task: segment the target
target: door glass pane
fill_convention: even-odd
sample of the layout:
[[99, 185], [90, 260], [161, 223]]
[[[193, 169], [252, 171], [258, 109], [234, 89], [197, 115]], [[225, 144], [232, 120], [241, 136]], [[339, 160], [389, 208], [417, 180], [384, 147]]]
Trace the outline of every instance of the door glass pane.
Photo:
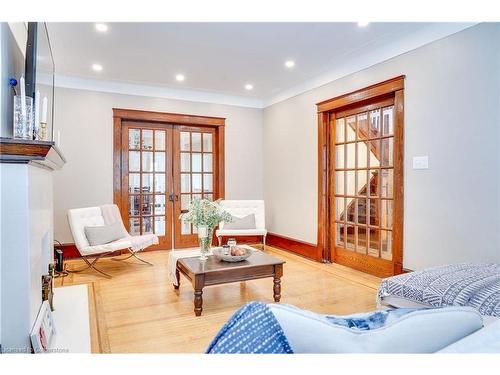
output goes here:
[[378, 257], [380, 245], [380, 230], [375, 228], [370, 228], [369, 230], [370, 234], [369, 239], [370, 244], [368, 253], [371, 255], [376, 256]]
[[370, 170], [368, 171], [369, 175], [369, 195], [372, 196], [377, 196], [378, 194], [379, 181], [378, 177], [379, 175], [379, 171], [377, 170]]
[[199, 133], [193, 132], [192, 134], [191, 132], [192, 140], [192, 151], [202, 152], [201, 151], [201, 133]]
[[129, 149], [139, 149], [140, 143], [140, 130], [138, 129], [129, 129]]
[[142, 193], [152, 193], [153, 191], [153, 174], [151, 173], [143, 173], [142, 176]]
[[186, 235], [191, 234], [191, 225], [192, 224], [181, 221], [181, 234]]
[[129, 215], [132, 216], [138, 216], [140, 211], [140, 196], [138, 195], [133, 195], [129, 196]]
[[150, 172], [153, 171], [153, 152], [142, 152], [142, 170], [146, 172]]
[[203, 171], [206, 172], [212, 172], [212, 154], [203, 154]]
[[142, 203], [141, 214], [144, 215], [152, 215], [153, 209], [153, 196], [150, 194], [146, 195], [142, 195]]
[[181, 174], [181, 193], [187, 193], [191, 192], [190, 181], [191, 183], [190, 174]]
[[193, 194], [192, 197], [193, 200], [198, 199], [202, 199], [202, 194]]
[[140, 171], [140, 152], [138, 151], [129, 151], [129, 171]]
[[213, 175], [211, 174], [203, 174], [203, 191], [206, 192], [213, 192]]
[[164, 193], [166, 192], [165, 181], [165, 174], [155, 174], [154, 178], [155, 186], [155, 192], [158, 193]]
[[204, 194], [204, 198], [208, 200], [213, 201], [213, 194], [209, 193], [211, 194]]
[[142, 217], [142, 234], [148, 234], [153, 233], [152, 222], [152, 217]]
[[157, 215], [164, 215], [166, 210], [166, 196], [164, 195], [155, 195], [155, 201], [154, 214]]
[[394, 122], [393, 113], [393, 106], [389, 107], [387, 107], [383, 109], [383, 120], [382, 135], [392, 135], [394, 132], [394, 127], [393, 120]]
[[392, 232], [390, 231], [380, 230], [381, 236], [381, 254], [382, 258], [390, 260], [391, 258], [392, 260]]
[[345, 168], [344, 155], [344, 145], [339, 145], [335, 147], [335, 167], [338, 168], [342, 169]]
[[208, 133], [203, 133], [203, 151], [206, 152], [212, 152], [212, 134]]
[[345, 225], [340, 223], [335, 223], [336, 233], [336, 237], [335, 235], [336, 241], [336, 245], [341, 247], [345, 247]]
[[155, 133], [155, 149], [159, 151], [164, 150], [165, 150], [165, 131], [161, 130], [156, 130]]
[[393, 169], [383, 169], [380, 171], [381, 175], [381, 196], [387, 198], [392, 198], [393, 196]]
[[188, 208], [191, 198], [190, 194], [181, 194], [181, 211], [185, 211], [189, 209]]
[[365, 170], [358, 170], [357, 173], [357, 185], [356, 194], [361, 196], [365, 196], [367, 195], [367, 191], [369, 187], [367, 183], [368, 182], [367, 175], [367, 171]]
[[357, 228], [356, 226], [357, 232], [357, 246], [356, 251], [362, 253], [366, 253], [367, 239], [367, 228], [363, 226], [358, 226]]
[[155, 152], [154, 166], [154, 170], [157, 172], [165, 172], [165, 153], [163, 152]]
[[367, 222], [367, 216], [366, 218], [367, 212], [367, 203], [366, 199], [358, 199], [356, 200], [357, 204], [357, 223], [360, 224], [366, 224]]
[[354, 223], [356, 219], [356, 202], [355, 198], [346, 198], [346, 219], [349, 223], [350, 222]]
[[340, 119], [335, 120], [335, 142], [338, 143], [345, 142], [345, 120], [344, 118], [340, 118]]
[[347, 118], [346, 135], [346, 141], [354, 141], [356, 138], [356, 116], [351, 116]]
[[129, 220], [129, 224], [130, 226], [129, 231], [131, 235], [140, 235], [140, 219], [138, 218], [130, 218]]
[[352, 196], [354, 196], [356, 192], [355, 181], [355, 171], [347, 171], [346, 174], [346, 194]]
[[180, 150], [183, 151], [190, 151], [190, 133], [188, 132], [180, 132]]
[[368, 144], [364, 142], [358, 142], [356, 143], [357, 149], [357, 153], [358, 163], [357, 168], [366, 168], [367, 166], [368, 150]]
[[190, 153], [182, 153], [181, 152], [180, 157], [181, 172], [190, 172]]
[[370, 168], [371, 167], [379, 167], [380, 165], [380, 149], [381, 151], [380, 144], [380, 139], [378, 140], [374, 140], [370, 142], [370, 152], [368, 160]]
[[392, 138], [382, 139], [381, 142], [382, 152], [381, 156], [382, 160], [382, 166], [392, 166], [393, 164], [393, 138], [391, 137]]
[[380, 111], [378, 108], [377, 110], [371, 111], [370, 114], [370, 134], [371, 138], [381, 137], [380, 136]]
[[355, 227], [352, 225], [347, 225], [346, 228], [346, 249], [355, 249]]
[[195, 193], [201, 193], [202, 191], [202, 175], [200, 174], [192, 174], [192, 192]]
[[380, 213], [379, 212], [379, 200], [377, 199], [370, 199], [369, 202], [369, 224], [373, 226], [379, 226]]
[[347, 149], [346, 162], [347, 160], [346, 168], [355, 168], [356, 164], [356, 144], [354, 143], [350, 143], [346, 145]]
[[201, 154], [199, 153], [193, 153], [192, 156], [192, 172], [200, 172], [202, 171], [201, 158]]
[[335, 193], [338, 194], [343, 195], [345, 194], [345, 190], [344, 181], [345, 172], [341, 171], [342, 172], [335, 172]]
[[145, 150], [152, 150], [153, 148], [153, 131], [151, 130], [142, 129], [142, 149]]
[[129, 193], [140, 193], [140, 174], [138, 173], [130, 173], [129, 176]]
[[382, 200], [381, 203], [381, 227], [389, 229], [393, 229], [393, 201], [391, 200]]
[[165, 234], [165, 217], [163, 216], [159, 216], [154, 218], [154, 233], [159, 236], [164, 236]]
[[366, 140], [369, 136], [368, 131], [368, 118], [367, 113], [362, 113], [357, 115], [357, 129], [358, 139], [362, 140]]
[[344, 211], [345, 207], [344, 206], [345, 202], [345, 198], [335, 198], [335, 220], [339, 221], [343, 221], [345, 220]]

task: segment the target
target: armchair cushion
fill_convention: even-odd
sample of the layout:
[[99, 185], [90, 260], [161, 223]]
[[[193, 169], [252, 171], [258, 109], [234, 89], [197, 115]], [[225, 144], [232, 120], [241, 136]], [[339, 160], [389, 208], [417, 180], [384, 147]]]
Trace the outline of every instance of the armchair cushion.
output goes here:
[[238, 217], [232, 216], [232, 221], [224, 224], [224, 229], [227, 230], [231, 230], [252, 229], [256, 229], [255, 214], [251, 214], [240, 218]]
[[123, 238], [123, 233], [121, 223], [117, 222], [109, 225], [99, 226], [85, 226], [84, 229], [85, 234], [88, 241], [91, 246], [106, 244]]

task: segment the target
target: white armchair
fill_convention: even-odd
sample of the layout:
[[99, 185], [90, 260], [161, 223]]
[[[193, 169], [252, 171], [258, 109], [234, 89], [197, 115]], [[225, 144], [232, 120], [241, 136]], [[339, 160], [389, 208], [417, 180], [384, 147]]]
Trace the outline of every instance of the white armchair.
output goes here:
[[[102, 257], [123, 250], [128, 250], [129, 254], [126, 258], [111, 258], [114, 260], [125, 260], [132, 257], [148, 265], [154, 265], [149, 262], [138, 257], [136, 253], [150, 246], [158, 243], [158, 237], [153, 234], [149, 234], [138, 236], [131, 236], [126, 230], [123, 224], [119, 210], [116, 205], [102, 205], [104, 206], [73, 209], [68, 210], [68, 219], [71, 231], [77, 248], [81, 257], [88, 266], [79, 270], [68, 270], [68, 272], [80, 272], [89, 268], [93, 269], [106, 277], [111, 278], [111, 276], [94, 266], [97, 261]], [[113, 224], [117, 225], [119, 238], [108, 243], [91, 246], [85, 232], [85, 227], [102, 227]], [[88, 260], [94, 258], [91, 262]]]
[[265, 248], [267, 232], [265, 225], [265, 205], [263, 200], [221, 200], [221, 206], [234, 217], [241, 218], [253, 214], [255, 215], [255, 229], [225, 229], [225, 222], [220, 222], [218, 231], [216, 229], [216, 234], [220, 247], [223, 237], [252, 236], [261, 236], [262, 238], [263, 247]]

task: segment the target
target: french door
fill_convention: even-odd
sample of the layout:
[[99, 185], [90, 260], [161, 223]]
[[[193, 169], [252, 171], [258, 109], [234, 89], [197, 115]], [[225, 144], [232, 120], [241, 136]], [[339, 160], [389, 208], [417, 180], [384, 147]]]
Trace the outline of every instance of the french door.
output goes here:
[[219, 176], [221, 169], [219, 154], [221, 134], [217, 127], [184, 125], [160, 122], [136, 121], [121, 119], [115, 122], [115, 180], [119, 169], [119, 191], [116, 191], [117, 183], [115, 182], [115, 201], [119, 206], [127, 230], [133, 235], [155, 233], [159, 238], [159, 245], [151, 247], [152, 250], [191, 247], [197, 246], [198, 242], [196, 228], [182, 222], [179, 217], [186, 211], [191, 200], [197, 198], [216, 199], [223, 196]]
[[[402, 155], [403, 151], [402, 90], [346, 105], [335, 108], [323, 115], [327, 132], [328, 146], [327, 198], [328, 203], [327, 248], [333, 261], [345, 265], [380, 276], [389, 276], [401, 272], [402, 264], [403, 198], [403, 172]], [[355, 97], [363, 96], [358, 93]]]

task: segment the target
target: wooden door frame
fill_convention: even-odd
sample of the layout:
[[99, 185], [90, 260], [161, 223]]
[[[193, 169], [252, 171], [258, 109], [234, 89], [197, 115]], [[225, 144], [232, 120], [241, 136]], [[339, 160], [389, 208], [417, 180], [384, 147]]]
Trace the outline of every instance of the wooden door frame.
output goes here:
[[403, 207], [404, 191], [403, 187], [404, 147], [404, 80], [406, 76], [402, 75], [343, 95], [317, 103], [318, 125], [318, 216], [317, 249], [316, 259], [329, 262], [335, 259], [335, 246], [329, 246], [331, 222], [330, 209], [334, 188], [330, 182], [330, 178], [333, 174], [334, 166], [330, 163], [334, 137], [331, 133], [329, 124], [333, 120], [335, 112], [361, 105], [386, 97], [393, 96], [394, 100], [395, 115], [394, 119], [395, 123], [394, 174], [394, 202], [393, 245], [392, 259], [393, 267], [391, 274], [402, 274], [403, 252]]
[[217, 174], [217, 180], [215, 185], [214, 198], [219, 199], [224, 199], [225, 193], [225, 118], [221, 117], [217, 117], [149, 111], [127, 109], [113, 108], [113, 201], [119, 208], [122, 218], [125, 218], [127, 207], [123, 207], [121, 198], [122, 190], [121, 186], [122, 174], [122, 162], [121, 158], [122, 148], [122, 123], [126, 121], [139, 121], [157, 123], [164, 123], [172, 125], [182, 125], [215, 128], [217, 159], [215, 165], [215, 170]]

